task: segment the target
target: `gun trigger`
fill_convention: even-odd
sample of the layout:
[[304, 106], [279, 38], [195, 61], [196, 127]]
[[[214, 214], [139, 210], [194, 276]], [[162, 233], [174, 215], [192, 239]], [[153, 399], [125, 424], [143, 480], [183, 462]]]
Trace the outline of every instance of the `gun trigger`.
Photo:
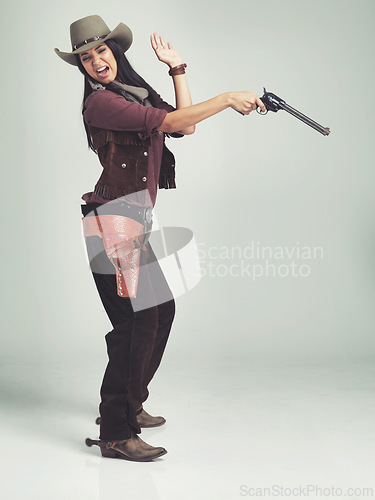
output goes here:
[[256, 112], [257, 110], [258, 114], [262, 115], [266, 115], [268, 112], [267, 108], [266, 111], [263, 112], [260, 107], [257, 107]]

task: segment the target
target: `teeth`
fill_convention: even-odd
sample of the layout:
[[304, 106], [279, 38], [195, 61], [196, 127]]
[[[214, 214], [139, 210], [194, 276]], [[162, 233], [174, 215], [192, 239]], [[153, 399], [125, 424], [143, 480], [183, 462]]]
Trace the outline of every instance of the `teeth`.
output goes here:
[[105, 66], [103, 67], [98, 69], [97, 72], [102, 72], [103, 71], [108, 67]]

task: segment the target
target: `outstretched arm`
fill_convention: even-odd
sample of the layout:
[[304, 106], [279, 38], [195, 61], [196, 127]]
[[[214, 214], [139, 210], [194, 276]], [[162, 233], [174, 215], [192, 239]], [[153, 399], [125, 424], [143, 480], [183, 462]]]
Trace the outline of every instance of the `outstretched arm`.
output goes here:
[[258, 95], [250, 91], [243, 91], [241, 92], [227, 92], [197, 104], [193, 105], [168, 113], [158, 129], [164, 132], [171, 133], [181, 130], [185, 130], [190, 127], [229, 107], [246, 115], [257, 108], [259, 106], [262, 111], [266, 111], [265, 105], [261, 100]]
[[[172, 68], [183, 63], [182, 58], [169, 42], [166, 43], [161, 35], [159, 37], [156, 32], [150, 36], [151, 44], [159, 60]], [[192, 101], [188, 84], [186, 74], [181, 74], [172, 76], [175, 91], [176, 105], [177, 111], [192, 105]], [[194, 133], [195, 129], [195, 125], [193, 124], [177, 131], [185, 135]]]

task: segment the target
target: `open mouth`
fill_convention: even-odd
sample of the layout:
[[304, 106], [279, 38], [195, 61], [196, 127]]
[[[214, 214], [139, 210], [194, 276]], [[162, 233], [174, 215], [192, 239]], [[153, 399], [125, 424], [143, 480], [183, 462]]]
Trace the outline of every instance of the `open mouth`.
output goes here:
[[110, 71], [108, 66], [104, 66], [95, 71], [97, 74], [102, 77], [106, 77], [109, 73], [109, 71]]

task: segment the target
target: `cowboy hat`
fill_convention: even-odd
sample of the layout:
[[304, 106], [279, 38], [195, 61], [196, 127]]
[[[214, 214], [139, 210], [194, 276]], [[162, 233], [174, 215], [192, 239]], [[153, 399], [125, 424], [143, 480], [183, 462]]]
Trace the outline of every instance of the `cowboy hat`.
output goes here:
[[58, 56], [66, 62], [73, 65], [78, 66], [76, 55], [88, 50], [109, 39], [116, 39], [124, 52], [129, 49], [133, 40], [133, 36], [130, 28], [123, 23], [119, 23], [117, 27], [111, 31], [101, 17], [97, 15], [91, 15], [78, 20], [74, 22], [70, 25], [70, 35], [73, 52], [62, 52], [56, 48], [54, 50]]

